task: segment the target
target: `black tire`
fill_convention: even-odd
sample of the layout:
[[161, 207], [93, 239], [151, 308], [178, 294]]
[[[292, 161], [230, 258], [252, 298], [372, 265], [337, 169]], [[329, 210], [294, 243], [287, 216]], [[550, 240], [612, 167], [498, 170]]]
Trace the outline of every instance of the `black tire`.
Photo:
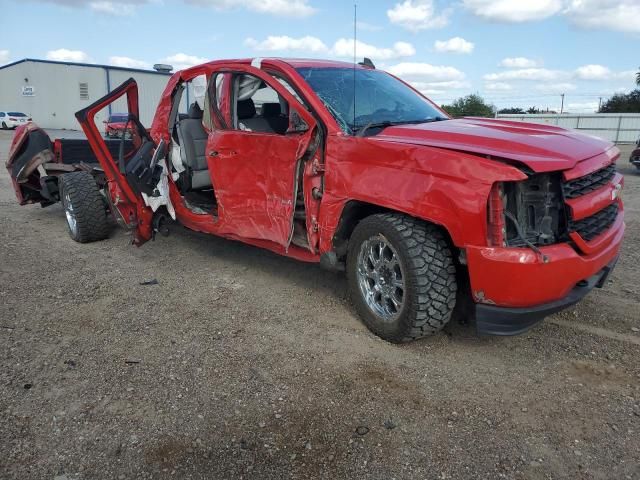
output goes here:
[[[443, 233], [437, 226], [400, 214], [376, 214], [366, 218], [357, 225], [350, 239], [347, 257], [347, 269], [348, 283], [351, 297], [359, 314], [368, 328], [375, 334], [392, 343], [406, 342], [437, 333], [449, 322], [456, 302], [456, 271], [451, 251]], [[358, 274], [359, 257], [363, 249], [381, 239], [391, 245], [388, 251], [396, 265], [402, 271], [397, 275], [402, 278], [402, 295], [393, 287], [394, 295], [403, 297], [401, 306], [391, 318], [385, 318], [376, 312], [368, 305], [359, 280], [365, 278]], [[368, 281], [371, 286], [372, 280], [364, 280], [363, 285]], [[393, 279], [386, 284], [394, 283]]]
[[8, 126], [7, 125], [3, 120], [2, 125], [2, 129], [4, 130], [8, 129]]
[[[102, 240], [108, 237], [110, 228], [104, 201], [92, 175], [87, 172], [73, 172], [62, 175], [59, 180], [60, 196], [66, 214], [69, 233], [72, 239], [80, 243], [85, 243]], [[75, 218], [75, 229], [72, 223]]]

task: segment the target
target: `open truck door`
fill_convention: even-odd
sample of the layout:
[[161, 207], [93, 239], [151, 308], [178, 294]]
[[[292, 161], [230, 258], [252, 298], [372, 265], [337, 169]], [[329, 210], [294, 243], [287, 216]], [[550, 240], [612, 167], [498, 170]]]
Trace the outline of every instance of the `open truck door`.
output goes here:
[[[132, 243], [139, 246], [154, 236], [153, 211], [144, 199], [157, 195], [157, 188], [161, 180], [163, 169], [160, 160], [164, 161], [165, 151], [164, 143], [156, 145], [147, 131], [139, 121], [138, 90], [135, 80], [130, 78], [110, 93], [75, 114], [99, 163], [103, 168], [106, 180], [105, 193], [111, 211], [118, 223], [132, 232]], [[128, 108], [128, 115], [125, 130], [128, 135], [123, 134], [116, 155], [112, 154], [105, 139], [99, 130], [96, 121], [96, 115], [104, 109], [120, 99], [125, 101]]]

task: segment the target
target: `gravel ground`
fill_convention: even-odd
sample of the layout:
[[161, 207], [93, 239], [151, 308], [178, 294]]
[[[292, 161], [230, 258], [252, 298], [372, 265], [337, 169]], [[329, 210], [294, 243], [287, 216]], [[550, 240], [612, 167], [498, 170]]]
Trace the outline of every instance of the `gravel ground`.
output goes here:
[[[366, 331], [346, 299], [344, 277], [254, 248], [177, 228], [168, 237], [135, 249], [121, 230], [105, 241], [80, 246], [69, 239], [61, 207], [17, 206], [4, 168], [0, 179], [0, 479], [243, 478], [418, 478], [611, 479], [640, 478], [640, 243], [640, 176], [629, 167], [627, 147], [619, 165], [625, 176], [627, 235], [622, 258], [605, 288], [592, 294], [576, 307], [554, 316], [522, 336], [477, 338], [471, 326], [452, 325], [441, 335], [403, 346], [389, 345]], [[11, 134], [0, 131], [0, 155], [4, 162]], [[158, 285], [140, 284], [156, 278]]]

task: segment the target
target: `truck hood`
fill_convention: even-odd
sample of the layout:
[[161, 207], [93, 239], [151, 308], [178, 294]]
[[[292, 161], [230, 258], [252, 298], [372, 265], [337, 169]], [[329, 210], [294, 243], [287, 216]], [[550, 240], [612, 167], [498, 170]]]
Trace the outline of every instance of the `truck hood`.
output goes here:
[[389, 127], [373, 138], [380, 141], [389, 141], [451, 149], [521, 162], [534, 171], [541, 172], [570, 169], [581, 161], [598, 155], [613, 147], [611, 143], [602, 139], [550, 125], [480, 118], [464, 118], [416, 125], [402, 125]]

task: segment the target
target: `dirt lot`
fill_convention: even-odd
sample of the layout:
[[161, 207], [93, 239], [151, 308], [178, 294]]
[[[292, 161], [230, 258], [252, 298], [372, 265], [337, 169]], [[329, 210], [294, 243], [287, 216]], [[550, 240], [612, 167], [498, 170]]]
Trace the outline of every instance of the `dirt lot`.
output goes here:
[[[137, 248], [129, 246], [124, 231], [115, 231], [109, 240], [82, 246], [69, 239], [61, 207], [17, 206], [4, 167], [0, 179], [0, 479], [267, 478], [528, 478], [640, 478], [640, 177], [629, 167], [627, 147], [619, 164], [625, 176], [627, 232], [623, 255], [606, 288], [594, 292], [575, 308], [553, 317], [527, 334], [509, 338], [476, 338], [472, 327], [455, 325], [436, 337], [402, 346], [389, 345], [366, 331], [346, 299], [344, 277], [256, 249], [177, 228], [170, 237]], [[0, 157], [4, 161], [11, 134], [0, 131]], [[139, 284], [157, 278], [158, 285]]]

